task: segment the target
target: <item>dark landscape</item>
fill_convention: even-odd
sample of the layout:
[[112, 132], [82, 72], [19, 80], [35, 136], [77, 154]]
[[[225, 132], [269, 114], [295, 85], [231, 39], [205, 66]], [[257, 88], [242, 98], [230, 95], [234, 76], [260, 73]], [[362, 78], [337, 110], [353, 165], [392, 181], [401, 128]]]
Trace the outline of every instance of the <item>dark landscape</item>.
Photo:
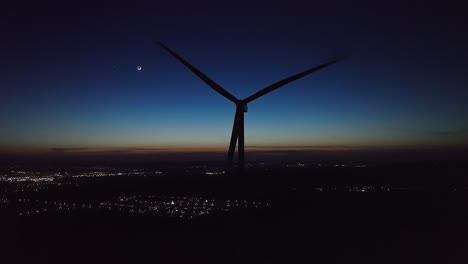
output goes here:
[[208, 257], [214, 261], [258, 263], [315, 261], [324, 262], [360, 262], [401, 263], [449, 261], [455, 263], [464, 260], [467, 246], [468, 189], [466, 178], [466, 167], [462, 164], [363, 164], [324, 162], [307, 164], [251, 164], [243, 178], [227, 174], [219, 166], [211, 165], [175, 164], [156, 167], [120, 167], [28, 168], [10, 167], [2, 170], [1, 205], [3, 227], [2, 248], [12, 263], [46, 262], [51, 263], [102, 263], [153, 262], [159, 260], [172, 260], [201, 261]]

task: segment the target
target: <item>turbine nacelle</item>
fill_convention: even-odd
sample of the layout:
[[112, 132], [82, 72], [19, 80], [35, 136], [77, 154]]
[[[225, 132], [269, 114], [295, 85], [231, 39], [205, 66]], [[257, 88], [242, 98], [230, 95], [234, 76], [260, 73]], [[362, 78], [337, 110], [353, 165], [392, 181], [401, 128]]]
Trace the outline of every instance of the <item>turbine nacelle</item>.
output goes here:
[[244, 112], [248, 112], [248, 102], [247, 102], [244, 100], [240, 100], [236, 98], [237, 99], [231, 101], [236, 105], [237, 110], [242, 110]]
[[248, 112], [248, 107], [247, 103], [243, 101], [240, 101], [236, 103], [236, 107], [239, 109], [242, 109], [244, 113], [245, 112]]

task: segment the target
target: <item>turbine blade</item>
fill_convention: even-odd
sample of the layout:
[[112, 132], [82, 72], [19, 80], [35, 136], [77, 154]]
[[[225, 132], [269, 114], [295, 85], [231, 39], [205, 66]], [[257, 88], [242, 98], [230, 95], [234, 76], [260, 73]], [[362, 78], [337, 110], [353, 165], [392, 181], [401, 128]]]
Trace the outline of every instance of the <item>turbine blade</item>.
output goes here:
[[272, 84], [259, 91], [243, 100], [243, 102], [248, 103], [262, 96], [283, 86], [294, 81], [319, 70], [336, 63], [343, 59], [337, 59], [326, 63], [321, 64], [315, 67], [311, 68], [307, 70], [291, 76]]
[[241, 111], [240, 112], [237, 106], [233, 125], [232, 131], [229, 148], [228, 153], [228, 161], [231, 162], [232, 162], [234, 158], [234, 154], [239, 135], [239, 115]]
[[188, 68], [203, 81], [213, 89], [220, 94], [231, 101], [235, 103], [239, 100], [207, 76], [195, 67], [192, 65], [179, 55], [161, 42], [158, 42], [158, 44]]

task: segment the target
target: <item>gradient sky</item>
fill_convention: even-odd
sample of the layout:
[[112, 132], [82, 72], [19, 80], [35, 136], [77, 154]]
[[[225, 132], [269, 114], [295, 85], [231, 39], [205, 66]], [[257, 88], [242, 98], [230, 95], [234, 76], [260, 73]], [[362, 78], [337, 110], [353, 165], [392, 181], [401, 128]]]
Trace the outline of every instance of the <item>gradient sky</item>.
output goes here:
[[[468, 142], [468, 30], [465, 9], [460, 3], [445, 1], [437, 5], [422, 1], [407, 3], [391, 1], [329, 1], [325, 4], [312, 1], [232, 1], [228, 4], [221, 1], [128, 1], [124, 4], [108, 1], [101, 4], [41, 1], [33, 5], [6, 6], [0, 20], [1, 41], [0, 46], [0, 150], [4, 152], [19, 151], [60, 151], [88, 149], [130, 149], [183, 151], [188, 150], [227, 150], [235, 109], [234, 105], [207, 86], [165, 51], [153, 43], [156, 39], [164, 42], [238, 98], [244, 98], [278, 80], [341, 55], [350, 54], [350, 58], [279, 89], [251, 103], [245, 117], [246, 148], [370, 148], [413, 148], [466, 146]], [[136, 71], [139, 64], [144, 69]]]

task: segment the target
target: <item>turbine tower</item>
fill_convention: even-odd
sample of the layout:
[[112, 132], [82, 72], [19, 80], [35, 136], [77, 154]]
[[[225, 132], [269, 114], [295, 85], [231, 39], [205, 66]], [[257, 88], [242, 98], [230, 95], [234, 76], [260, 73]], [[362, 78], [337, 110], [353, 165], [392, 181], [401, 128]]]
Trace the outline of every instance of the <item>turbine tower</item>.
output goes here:
[[195, 67], [171, 49], [159, 41], [158, 44], [196, 75], [204, 82], [213, 89], [236, 105], [236, 110], [228, 153], [228, 162], [231, 167], [234, 159], [234, 154], [237, 143], [238, 145], [238, 165], [241, 171], [244, 167], [244, 114], [248, 109], [247, 105], [256, 99], [281, 87], [300, 78], [334, 64], [341, 59], [337, 59], [324, 63], [283, 79], [268, 86], [246, 98], [241, 100], [234, 96]]

